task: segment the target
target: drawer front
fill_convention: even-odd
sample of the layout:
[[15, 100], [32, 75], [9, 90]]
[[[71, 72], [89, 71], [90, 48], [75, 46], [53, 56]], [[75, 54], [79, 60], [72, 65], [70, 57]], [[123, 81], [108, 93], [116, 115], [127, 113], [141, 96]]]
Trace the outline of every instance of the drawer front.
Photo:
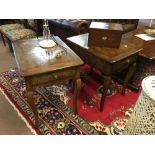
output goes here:
[[127, 67], [131, 64], [136, 61], [137, 57], [137, 54], [134, 55], [129, 57], [125, 59], [115, 63], [112, 65], [112, 71], [113, 73], [118, 71], [121, 70], [125, 69]]
[[31, 79], [31, 84], [34, 85], [38, 85], [46, 83], [49, 83], [53, 81], [62, 80], [63, 82], [63, 79], [76, 76], [76, 75], [78, 71], [75, 69], [73, 70], [66, 70], [58, 71], [53, 73], [49, 73], [33, 76]]

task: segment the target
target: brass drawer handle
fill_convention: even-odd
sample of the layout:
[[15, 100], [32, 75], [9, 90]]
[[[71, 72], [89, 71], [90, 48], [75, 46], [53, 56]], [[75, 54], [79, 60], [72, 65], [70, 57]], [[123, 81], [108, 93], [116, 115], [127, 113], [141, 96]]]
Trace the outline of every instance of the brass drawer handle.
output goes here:
[[127, 59], [126, 62], [129, 63], [130, 63], [130, 59]]
[[104, 36], [103, 35], [102, 40], [107, 40], [107, 38], [108, 37]]
[[56, 80], [58, 77], [58, 75], [54, 75], [56, 74], [53, 75]]
[[126, 65], [124, 64], [128, 64], [132, 61], [129, 59], [127, 59], [123, 61], [120, 63]]

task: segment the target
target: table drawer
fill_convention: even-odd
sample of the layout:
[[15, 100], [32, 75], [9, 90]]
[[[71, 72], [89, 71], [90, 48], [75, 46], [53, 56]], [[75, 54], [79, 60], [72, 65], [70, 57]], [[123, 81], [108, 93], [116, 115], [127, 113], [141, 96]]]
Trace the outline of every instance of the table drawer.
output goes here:
[[134, 62], [135, 62], [137, 58], [137, 54], [134, 55], [126, 58], [126, 59], [119, 61], [114, 64], [113, 63], [112, 72], [116, 72], [120, 70], [124, 69]]
[[75, 70], [66, 70], [62, 71], [58, 71], [53, 73], [48, 73], [35, 76], [34, 75], [31, 79], [31, 84], [34, 85], [38, 85], [42, 84], [47, 83], [58, 80], [61, 80], [64, 81], [62, 80], [69, 77], [73, 77], [77, 75], [75, 74], [79, 71]]

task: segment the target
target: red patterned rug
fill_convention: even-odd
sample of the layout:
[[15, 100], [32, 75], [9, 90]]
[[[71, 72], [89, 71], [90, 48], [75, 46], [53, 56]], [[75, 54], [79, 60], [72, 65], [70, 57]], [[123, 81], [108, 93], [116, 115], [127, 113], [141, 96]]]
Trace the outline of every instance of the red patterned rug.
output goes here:
[[[93, 71], [93, 73], [89, 74], [89, 66], [85, 65], [82, 69], [81, 77], [83, 82], [78, 101], [78, 116], [73, 114], [71, 109], [72, 105], [72, 99], [73, 93], [72, 88], [72, 84], [68, 84], [59, 86], [42, 87], [38, 87], [34, 93], [34, 95], [37, 101], [36, 104], [38, 109], [39, 115], [39, 130], [37, 130], [34, 124], [34, 117], [32, 112], [27, 102], [25, 94], [25, 82], [23, 78], [19, 75], [18, 71], [13, 69], [0, 74], [0, 86], [1, 90], [6, 97], [14, 108], [23, 119], [31, 130], [36, 134], [71, 134], [69, 135], [78, 134], [122, 134], [122, 133], [131, 114], [140, 92], [136, 93], [126, 88], [126, 93], [124, 97], [120, 93], [122, 86], [117, 83], [112, 82], [110, 89], [108, 91], [104, 106], [104, 111], [99, 113], [99, 105], [101, 94], [103, 87], [100, 85], [103, 83], [103, 79], [100, 73], [96, 70]], [[155, 62], [152, 61], [151, 63], [140, 63], [134, 79], [135, 84], [140, 87], [141, 81], [146, 76], [155, 74]]]

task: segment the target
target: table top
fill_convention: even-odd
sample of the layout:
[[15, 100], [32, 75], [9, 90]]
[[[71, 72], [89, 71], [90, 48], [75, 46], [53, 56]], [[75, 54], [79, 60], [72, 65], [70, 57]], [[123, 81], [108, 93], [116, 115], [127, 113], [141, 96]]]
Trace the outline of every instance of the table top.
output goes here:
[[[40, 47], [39, 45], [39, 41], [43, 40], [41, 39], [36, 39], [38, 38], [33, 39], [21, 40], [14, 43], [13, 44], [15, 57], [18, 69], [19, 69], [21, 75], [24, 76], [30, 76], [34, 75], [39, 74], [50, 72], [54, 72], [55, 71], [73, 67], [81, 66], [83, 63], [83, 61], [58, 37], [55, 37], [55, 42], [56, 40], [57, 44], [54, 48], [52, 48], [53, 55], [52, 52], [49, 56], [47, 53], [47, 50]], [[64, 48], [66, 49], [64, 53], [63, 51], [61, 57], [57, 58], [56, 57], [56, 52], [58, 52], [58, 50], [63, 50]]]
[[85, 51], [90, 53], [99, 58], [110, 63], [114, 63], [120, 60], [127, 58], [127, 57], [137, 53], [142, 50], [142, 48], [136, 47], [134, 44], [126, 42], [121, 42], [120, 47], [118, 48], [112, 48], [102, 47], [98, 47], [94, 46], [88, 47], [88, 33], [84, 34], [68, 38], [67, 39], [69, 42], [75, 45], [80, 47], [81, 48], [86, 49]]

